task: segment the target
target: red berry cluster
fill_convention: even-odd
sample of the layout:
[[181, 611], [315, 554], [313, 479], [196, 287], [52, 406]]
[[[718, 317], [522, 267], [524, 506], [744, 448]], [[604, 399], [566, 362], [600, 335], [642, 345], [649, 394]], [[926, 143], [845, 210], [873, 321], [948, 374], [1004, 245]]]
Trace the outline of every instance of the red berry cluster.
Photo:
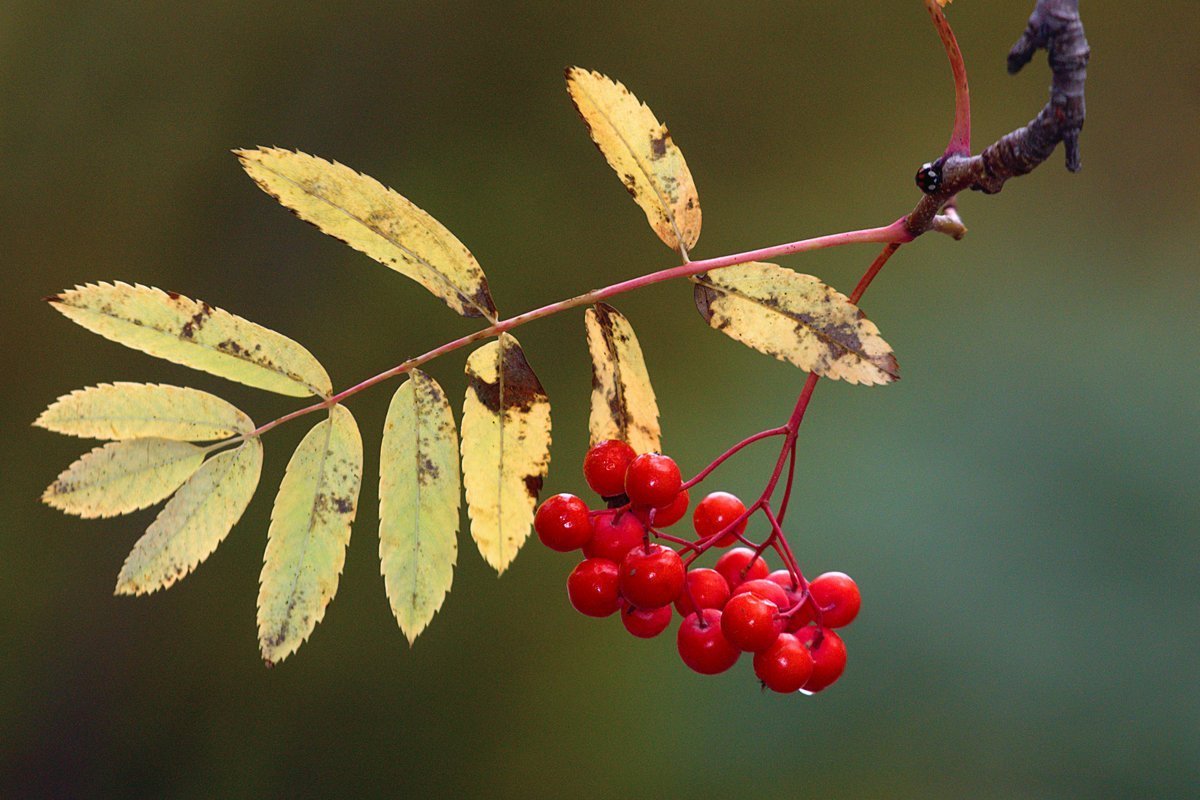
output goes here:
[[[807, 583], [797, 570], [781, 569], [771, 573], [760, 552], [743, 546], [723, 552], [713, 569], [691, 566], [698, 556], [712, 547], [727, 547], [743, 539], [749, 515], [742, 501], [728, 492], [711, 492], [698, 503], [692, 517], [696, 538], [692, 542], [660, 532], [685, 517], [690, 499], [674, 459], [657, 453], [637, 454], [627, 443], [608, 439], [589, 449], [584, 461], [584, 476], [589, 486], [604, 499], [605, 508], [593, 510], [578, 496], [560, 493], [546, 500], [537, 510], [534, 527], [542, 543], [559, 552], [582, 550], [585, 557], [567, 577], [568, 596], [575, 609], [588, 616], [605, 617], [618, 612], [627, 631], [640, 638], [655, 638], [671, 624], [673, 607], [683, 618], [677, 633], [678, 652], [686, 666], [701, 674], [718, 674], [731, 668], [743, 652], [753, 653], [753, 670], [764, 686], [778, 692], [816, 693], [835, 682], [845, 669], [845, 645], [834, 629], [848, 625], [857, 615], [862, 601], [856, 583], [844, 573], [830, 571]], [[686, 560], [672, 547], [652, 541], [652, 537], [680, 544]]]

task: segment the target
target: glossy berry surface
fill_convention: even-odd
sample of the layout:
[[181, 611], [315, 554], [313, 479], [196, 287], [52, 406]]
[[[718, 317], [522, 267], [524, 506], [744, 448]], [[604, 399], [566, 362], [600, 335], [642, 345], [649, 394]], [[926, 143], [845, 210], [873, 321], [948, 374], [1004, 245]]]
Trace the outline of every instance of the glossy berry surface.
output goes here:
[[620, 605], [618, 568], [617, 564], [609, 560], [600, 558], [588, 558], [578, 564], [568, 577], [567, 586], [569, 599], [574, 608], [587, 616], [606, 617], [616, 612]]
[[788, 594], [776, 583], [767, 579], [757, 579], [744, 582], [736, 589], [736, 594], [750, 592], [775, 604], [780, 611], [787, 610], [790, 606]]
[[644, 521], [656, 528], [663, 528], [668, 527], [676, 523], [685, 516], [690, 502], [690, 495], [686, 489], [678, 493], [670, 504], [653, 509], [653, 517], [651, 521], [650, 509], [640, 506], [635, 508], [634, 512]]
[[809, 649], [813, 662], [813, 672], [802, 688], [805, 692], [814, 693], [821, 691], [838, 680], [843, 673], [846, 663], [846, 651], [844, 643], [838, 635], [830, 629], [808, 626], [796, 632], [795, 637]]
[[766, 579], [781, 587], [787, 596], [787, 608], [791, 609], [803, 598], [805, 603], [789, 617], [785, 630], [789, 632], [793, 632], [814, 621], [815, 615], [812, 602], [798, 586], [793, 584], [791, 573], [786, 569], [782, 569], [771, 572]]
[[621, 595], [630, 603], [639, 608], [657, 608], [670, 605], [678, 598], [684, 586], [685, 570], [680, 556], [673, 550], [657, 544], [651, 544], [646, 547], [638, 546], [629, 551], [619, 565], [619, 587]]
[[681, 615], [686, 616], [694, 611], [693, 600], [699, 608], [722, 609], [731, 596], [730, 588], [723, 576], [715, 570], [707, 568], [695, 568], [688, 571], [685, 580], [685, 589], [676, 601], [675, 606]]
[[582, 547], [592, 537], [592, 527], [586, 503], [576, 496], [564, 493], [555, 495], [549, 498], [539, 507], [535, 516], [534, 527], [541, 542], [552, 549], [561, 552], [568, 552]]
[[671, 606], [647, 609], [636, 608], [627, 604], [620, 612], [622, 622], [627, 631], [638, 638], [653, 638], [662, 633], [670, 624], [673, 617]]
[[584, 555], [589, 558], [597, 557], [604, 558], [619, 564], [629, 551], [643, 543], [645, 532], [643, 524], [633, 514], [626, 512], [611, 512], [596, 515], [592, 520], [592, 537], [583, 546]]
[[630, 445], [620, 440], [604, 440], [589, 449], [584, 459], [583, 469], [585, 480], [594, 492], [605, 498], [620, 495], [625, 491], [624, 487], [626, 474], [629, 464], [636, 458], [636, 453]]
[[733, 595], [722, 611], [722, 630], [727, 640], [734, 646], [743, 651], [758, 652], [766, 649], [772, 645], [783, 631], [785, 620], [779, 614], [780, 610], [776, 604], [750, 592]]
[[683, 662], [691, 669], [701, 674], [711, 675], [726, 671], [734, 665], [740, 656], [740, 651], [726, 640], [721, 627], [722, 612], [715, 609], [703, 609], [699, 612], [688, 615], [682, 622], [677, 635], [677, 648]]
[[755, 674], [767, 688], [780, 693], [792, 693], [800, 690], [811, 677], [814, 666], [813, 659], [807, 647], [794, 635], [783, 632], [770, 647], [754, 655], [753, 664]]
[[753, 550], [743, 547], [739, 547], [728, 551], [719, 558], [716, 564], [716, 569], [726, 580], [732, 590], [745, 581], [766, 578], [769, 572], [766, 562], [760, 557], [755, 558]]
[[810, 581], [810, 591], [814, 601], [822, 610], [820, 617], [821, 625], [830, 628], [841, 628], [851, 623], [858, 615], [861, 605], [861, 595], [855, 582], [846, 574], [839, 572], [827, 572]]
[[682, 486], [682, 477], [678, 466], [674, 460], [668, 456], [655, 453], [647, 453], [638, 456], [630, 463], [625, 478], [624, 491], [634, 505], [657, 507], [668, 505], [674, 501]]
[[[734, 495], [727, 492], [719, 491], [708, 494], [697, 505], [693, 515], [693, 526], [699, 538], [707, 538], [718, 533], [726, 528], [745, 512], [745, 507], [742, 501]], [[715, 542], [717, 547], [726, 547], [737, 541], [737, 536], [745, 532], [748, 520], [744, 520]]]

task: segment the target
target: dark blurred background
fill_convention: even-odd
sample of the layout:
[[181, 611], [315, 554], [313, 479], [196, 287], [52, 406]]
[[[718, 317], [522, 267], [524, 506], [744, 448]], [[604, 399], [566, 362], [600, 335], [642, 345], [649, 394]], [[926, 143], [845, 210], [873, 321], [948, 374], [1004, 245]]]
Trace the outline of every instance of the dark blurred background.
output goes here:
[[[846, 635], [851, 659], [843, 681], [816, 699], [760, 693], [747, 662], [717, 678], [699, 678], [679, 664], [670, 634], [648, 643], [570, 611], [562, 585], [572, 560], [531, 544], [501, 580], [487, 568], [464, 533], [453, 593], [411, 651], [386, 606], [376, 551], [377, 444], [390, 389], [362, 394], [351, 405], [368, 441], [361, 509], [337, 599], [307, 645], [274, 671], [264, 670], [255, 645], [255, 596], [271, 498], [303, 423], [270, 434], [259, 497], [222, 547], [176, 589], [135, 600], [111, 596], [119, 565], [155, 512], [96, 522], [63, 517], [36, 499], [58, 471], [91, 445], [29, 427], [39, 410], [65, 391], [112, 379], [184, 383], [219, 392], [264, 422], [297, 403], [156, 360], [84, 333], [38, 300], [75, 283], [113, 278], [171, 288], [225, 307], [306, 343], [342, 387], [472, 328], [415, 285], [295, 220], [244, 177], [229, 149], [262, 144], [296, 147], [347, 163], [393, 186], [444, 222], [477, 254], [508, 314], [673, 262], [588, 140], [563, 91], [562, 67], [578, 63], [620, 77], [670, 124], [699, 184], [706, 220], [699, 257], [894, 220], [917, 200], [913, 171], [943, 148], [953, 108], [948, 69], [920, 1], [848, 3], [4, 3], [0, 8], [3, 301], [3, 531], [0, 542], [0, 797], [549, 797], [1112, 798], [1195, 797], [1200, 786], [1200, 558], [1197, 202], [1200, 4], [1088, 0], [1084, 16], [1093, 50], [1081, 175], [1066, 174], [1060, 156], [995, 197], [965, 196], [966, 240], [929, 236], [892, 260], [864, 304], [900, 356], [905, 380], [887, 389], [821, 384], [804, 429], [792, 538], [806, 571], [846, 570], [861, 583], [866, 608]], [[804, 376], [704, 327], [683, 284], [657, 286], [617, 302], [639, 330], [660, 399], [668, 448], [691, 473], [739, 437], [783, 420]], [[1029, 119], [1046, 100], [1045, 57], [1013, 79], [1003, 60], [1032, 4], [975, 2], [949, 9], [970, 67], [977, 148]], [[519, 335], [556, 405], [551, 491], [580, 490], [590, 372], [578, 313], [525, 327]], [[783, 260], [848, 291], [876, 250], [868, 246]], [[769, 471], [773, 447], [764, 444], [719, 474], [718, 486], [750, 496]], [[459, 354], [430, 367], [454, 398], [464, 390]]]

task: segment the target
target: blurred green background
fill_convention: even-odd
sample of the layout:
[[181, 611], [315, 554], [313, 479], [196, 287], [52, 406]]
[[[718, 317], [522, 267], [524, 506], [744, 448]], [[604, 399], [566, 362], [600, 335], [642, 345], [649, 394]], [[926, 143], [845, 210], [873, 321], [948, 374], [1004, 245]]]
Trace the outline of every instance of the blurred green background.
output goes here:
[[[175, 589], [138, 600], [111, 596], [117, 570], [154, 511], [101, 522], [67, 518], [38, 503], [39, 492], [89, 444], [29, 427], [43, 406], [71, 389], [111, 379], [184, 383], [219, 392], [263, 422], [296, 402], [188, 371], [85, 334], [38, 300], [78, 282], [117, 278], [177, 290], [237, 312], [306, 343], [343, 386], [473, 328], [413, 284], [295, 220], [250, 183], [228, 150], [261, 144], [301, 148], [352, 165], [395, 187], [451, 227], [487, 268], [500, 310], [510, 313], [673, 263], [588, 140], [562, 89], [562, 67], [581, 63], [621, 78], [668, 122], [698, 181], [706, 218], [699, 257], [894, 220], [916, 201], [912, 172], [943, 148], [953, 107], [947, 66], [919, 1], [850, 3], [4, 3], [0, 8], [3, 301], [3, 533], [0, 537], [0, 797], [561, 797], [1102, 798], [1195, 797], [1200, 786], [1200, 573], [1197, 123], [1200, 119], [1200, 3], [1085, 2], [1092, 57], [1081, 175], [1054, 161], [995, 197], [965, 196], [966, 241], [931, 236], [897, 255], [863, 304], [901, 357], [905, 380], [887, 389], [822, 384], [805, 425], [791, 536], [806, 571], [846, 570], [862, 585], [865, 611], [846, 635], [851, 659], [844, 681], [816, 699], [760, 693], [747, 662], [716, 679], [694, 676], [678, 662], [670, 635], [646, 643], [569, 610], [562, 584], [572, 560], [531, 544], [501, 580], [487, 569], [464, 533], [454, 589], [434, 623], [410, 650], [387, 609], [376, 553], [377, 444], [390, 389], [360, 395], [351, 405], [368, 441], [361, 509], [337, 599], [300, 653], [268, 672], [258, 658], [253, 607], [272, 494], [304, 423], [271, 434], [259, 497], [219, 551]], [[639, 330], [660, 399], [668, 448], [690, 473], [742, 436], [783, 420], [804, 375], [708, 330], [693, 310], [688, 285], [660, 285], [617, 302]], [[1031, 118], [1046, 98], [1045, 58], [1011, 79], [1003, 61], [1032, 4], [976, 2], [950, 8], [971, 72], [977, 147]], [[556, 405], [551, 491], [580, 490], [590, 372], [578, 313], [523, 328], [520, 337]], [[848, 291], [876, 249], [868, 246], [783, 260]], [[767, 444], [718, 473], [717, 487], [751, 495], [771, 466]], [[430, 367], [454, 398], [464, 391], [458, 354]]]

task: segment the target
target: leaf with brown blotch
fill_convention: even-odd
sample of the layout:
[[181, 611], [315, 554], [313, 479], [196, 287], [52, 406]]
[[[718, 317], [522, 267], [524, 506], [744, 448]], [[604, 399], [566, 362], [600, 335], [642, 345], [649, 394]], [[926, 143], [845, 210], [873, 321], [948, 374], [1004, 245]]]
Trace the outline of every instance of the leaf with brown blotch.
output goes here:
[[48, 298], [54, 308], [81, 326], [108, 339], [148, 354], [252, 386], [290, 396], [327, 396], [333, 392], [329, 375], [309, 351], [288, 337], [201, 301], [150, 287], [117, 282], [83, 285]]
[[462, 419], [461, 447], [463, 476], [472, 535], [484, 559], [502, 574], [529, 535], [539, 492], [548, 469], [551, 434], [550, 402], [516, 339], [507, 333], [475, 350], [466, 361], [468, 383]]
[[191, 572], [216, 549], [245, 511], [258, 485], [264, 451], [259, 439], [253, 437], [237, 448], [219, 453], [208, 460], [184, 483], [137, 542], [124, 563], [117, 581], [116, 594], [141, 595], [167, 588]]
[[628, 442], [637, 453], [661, 452], [661, 433], [658, 408], [640, 345], [628, 320], [613, 307], [600, 303], [585, 311], [585, 324], [593, 374], [589, 428], [591, 445], [608, 438]]
[[485, 275], [473, 255], [449, 230], [409, 200], [375, 180], [344, 165], [307, 154], [276, 148], [265, 147], [235, 151], [246, 171], [261, 188], [302, 219], [388, 267], [418, 282], [458, 313], [467, 317], [483, 317], [494, 322], [498, 315]]
[[336, 405], [329, 409], [329, 418], [315, 425], [299, 444], [289, 462], [273, 506], [258, 595], [258, 630], [262, 656], [269, 667], [290, 655], [309, 637], [336, 593], [357, 508], [363, 461], [362, 438], [352, 415], [344, 406]]
[[92, 450], [68, 467], [44, 492], [41, 500], [56, 509], [86, 518], [109, 517], [129, 513], [156, 504], [169, 496], [200, 467], [206, 450], [191, 443], [161, 438], [145, 438], [112, 442]]
[[597, 72], [571, 67], [566, 72], [568, 91], [594, 142], [645, 214], [651, 226], [662, 241], [674, 250], [693, 248], [700, 233], [702, 217], [696, 186], [682, 154], [673, 141], [665, 125], [623, 85]]
[[898, 365], [890, 346], [881, 338], [877, 327], [843, 295], [816, 279], [769, 263], [753, 262], [716, 270], [694, 277], [697, 308], [710, 326], [755, 349], [824, 377], [866, 384], [887, 384], [899, 379]]
[[254, 424], [247, 415], [223, 399], [202, 390], [167, 385], [119, 382], [88, 387], [63, 396], [45, 410], [33, 424], [58, 433], [86, 438], [118, 440], [149, 437], [165, 438], [186, 441], [205, 441], [221, 439], [254, 431]]
[[393, 397], [387, 413], [380, 456], [380, 540], [379, 551], [386, 592], [395, 617], [411, 646], [440, 608], [452, 584], [456, 559], [461, 493], [458, 458], [458, 436], [449, 401], [438, 383], [425, 373], [415, 369]]

